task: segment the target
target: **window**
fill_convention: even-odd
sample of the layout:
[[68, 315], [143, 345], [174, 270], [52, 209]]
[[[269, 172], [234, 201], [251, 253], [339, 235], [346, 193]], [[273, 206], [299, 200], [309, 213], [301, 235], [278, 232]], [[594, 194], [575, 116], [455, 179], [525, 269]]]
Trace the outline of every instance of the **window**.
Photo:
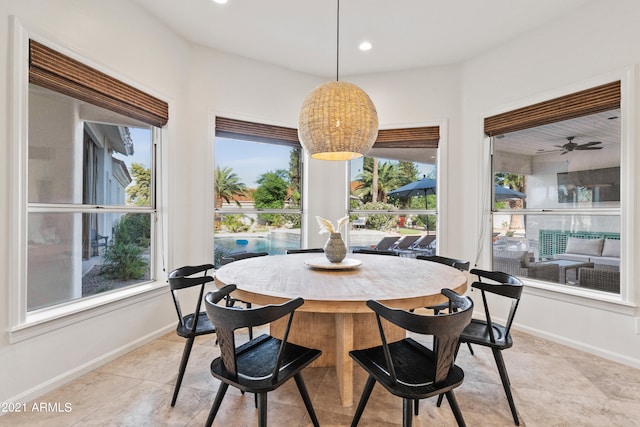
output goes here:
[[151, 128], [91, 122], [75, 115], [74, 110], [79, 106], [75, 99], [32, 85], [29, 95], [28, 228], [27, 273], [27, 312], [40, 309], [151, 280], [151, 227], [153, 214], [152, 157]]
[[267, 252], [271, 255], [282, 254], [288, 249], [301, 248], [302, 166], [302, 150], [297, 138], [297, 131], [293, 129], [217, 117], [216, 122], [215, 155], [215, 179], [214, 258], [216, 267], [220, 265], [220, 259], [229, 254], [243, 252]]
[[22, 254], [16, 274], [16, 307], [12, 307], [13, 326], [28, 325], [86, 308], [92, 304], [74, 306], [73, 303], [152, 281], [154, 276], [155, 175], [155, 146], [159, 133], [154, 126], [161, 126], [168, 121], [167, 104], [33, 40], [28, 40], [29, 82], [18, 80], [16, 93], [21, 94], [28, 108], [18, 119], [27, 130], [28, 140], [16, 142], [26, 149], [16, 150], [22, 184], [16, 190], [15, 200], [25, 200], [17, 209], [22, 227], [16, 227], [17, 254]]
[[[350, 249], [390, 249], [399, 250], [401, 255], [412, 256], [419, 254], [431, 255], [436, 253], [437, 215], [437, 152], [439, 137], [439, 127], [424, 127], [420, 128], [381, 130], [374, 146], [367, 156], [350, 162], [350, 213], [351, 229], [349, 233]], [[402, 243], [397, 242], [404, 236]]]
[[[522, 126], [518, 129], [503, 133], [487, 129], [489, 120], [485, 121], [485, 132], [493, 134], [493, 165], [492, 184], [494, 189], [492, 207], [493, 239], [493, 268], [528, 278], [552, 283], [560, 287], [620, 294], [621, 242], [622, 213], [621, 208], [621, 162], [622, 154], [620, 92], [620, 81], [538, 104], [553, 113], [564, 110], [558, 105], [572, 98], [574, 105], [591, 107], [603, 99], [607, 100], [595, 111], [580, 111], [571, 117], [553, 118], [531, 127]], [[534, 108], [539, 118], [546, 117], [544, 108]], [[503, 118], [508, 122], [510, 113], [505, 113]]]

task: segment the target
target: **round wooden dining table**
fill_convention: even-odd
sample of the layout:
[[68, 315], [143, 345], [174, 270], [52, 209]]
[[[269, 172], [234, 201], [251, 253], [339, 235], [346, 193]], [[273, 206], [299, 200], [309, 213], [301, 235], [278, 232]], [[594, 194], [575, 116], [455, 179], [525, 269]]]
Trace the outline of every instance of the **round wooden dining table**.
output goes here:
[[[235, 283], [234, 297], [258, 305], [279, 304], [300, 296], [306, 301], [296, 312], [288, 339], [292, 342], [309, 347], [321, 349], [323, 354], [312, 366], [335, 366], [339, 384], [343, 406], [351, 406], [353, 402], [353, 364], [348, 351], [380, 345], [380, 336], [374, 313], [365, 305], [368, 300], [373, 299], [394, 308], [411, 309], [435, 305], [446, 301], [440, 290], [447, 287], [461, 294], [467, 290], [468, 274], [442, 264], [406, 257], [360, 254], [348, 254], [342, 264], [345, 268], [330, 264], [320, 252], [257, 257], [235, 261], [216, 270], [215, 279], [217, 287]], [[384, 328], [386, 337], [389, 342], [404, 338], [406, 331], [385, 322]], [[273, 336], [281, 336], [286, 326], [286, 318], [270, 325]]]

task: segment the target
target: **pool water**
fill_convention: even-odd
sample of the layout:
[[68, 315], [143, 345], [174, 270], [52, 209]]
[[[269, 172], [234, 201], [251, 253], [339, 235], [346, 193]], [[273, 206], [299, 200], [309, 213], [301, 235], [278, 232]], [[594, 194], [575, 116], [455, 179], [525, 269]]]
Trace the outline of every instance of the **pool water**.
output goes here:
[[226, 249], [229, 253], [240, 252], [267, 252], [271, 255], [281, 254], [285, 254], [287, 249], [295, 249], [300, 247], [299, 242], [295, 241], [282, 240], [278, 239], [270, 239], [266, 237], [214, 237], [214, 245]]

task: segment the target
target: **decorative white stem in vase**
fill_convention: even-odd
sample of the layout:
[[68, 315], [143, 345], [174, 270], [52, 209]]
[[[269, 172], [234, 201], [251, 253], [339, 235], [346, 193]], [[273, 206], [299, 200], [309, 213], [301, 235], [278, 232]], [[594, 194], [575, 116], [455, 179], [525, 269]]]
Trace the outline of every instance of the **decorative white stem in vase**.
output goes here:
[[340, 263], [346, 257], [347, 249], [340, 233], [341, 228], [348, 222], [349, 217], [346, 216], [338, 220], [335, 228], [330, 221], [316, 215], [316, 219], [320, 227], [320, 234], [329, 233], [330, 237], [327, 241], [324, 247], [325, 255], [330, 262], [335, 263]]

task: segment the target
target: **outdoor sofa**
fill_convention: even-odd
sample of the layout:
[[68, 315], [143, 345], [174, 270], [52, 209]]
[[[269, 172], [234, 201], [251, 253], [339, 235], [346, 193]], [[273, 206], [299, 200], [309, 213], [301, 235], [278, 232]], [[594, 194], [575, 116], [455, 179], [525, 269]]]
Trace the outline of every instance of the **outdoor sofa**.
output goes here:
[[619, 271], [620, 261], [620, 240], [606, 238], [590, 239], [574, 237], [568, 237], [565, 253], [554, 254], [554, 259], [561, 259], [575, 261], [590, 262], [594, 264], [594, 268], [600, 270]]
[[559, 281], [559, 265], [539, 262], [535, 262], [533, 253], [526, 251], [502, 250], [494, 250], [493, 263], [493, 270], [500, 271], [520, 277], [525, 277], [539, 280], [557, 282]]

